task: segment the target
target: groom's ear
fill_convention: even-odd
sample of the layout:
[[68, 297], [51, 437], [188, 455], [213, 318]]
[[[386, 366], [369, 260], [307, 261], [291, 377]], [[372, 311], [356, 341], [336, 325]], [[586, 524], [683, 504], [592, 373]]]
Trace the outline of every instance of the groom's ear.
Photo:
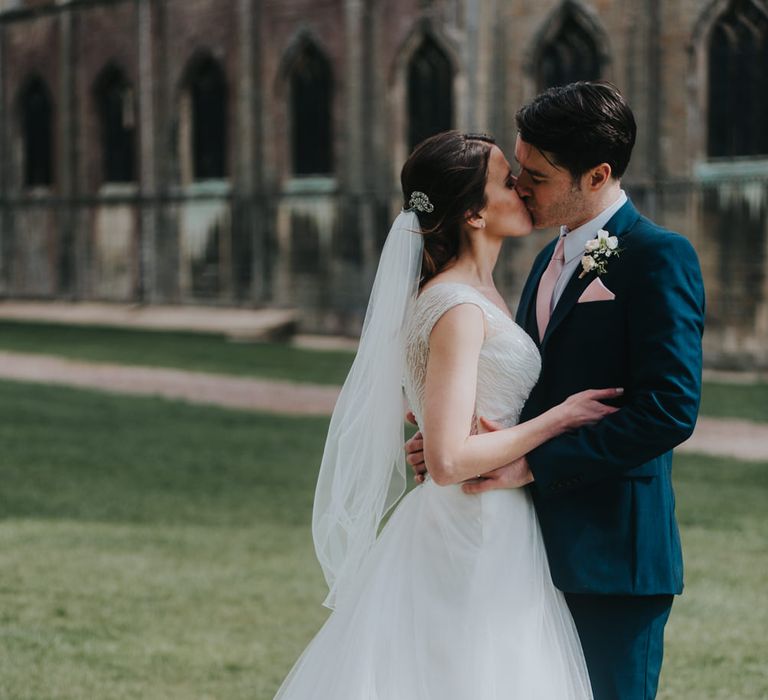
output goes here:
[[586, 185], [590, 191], [598, 191], [610, 181], [612, 174], [611, 166], [607, 163], [602, 163], [592, 168], [585, 174]]

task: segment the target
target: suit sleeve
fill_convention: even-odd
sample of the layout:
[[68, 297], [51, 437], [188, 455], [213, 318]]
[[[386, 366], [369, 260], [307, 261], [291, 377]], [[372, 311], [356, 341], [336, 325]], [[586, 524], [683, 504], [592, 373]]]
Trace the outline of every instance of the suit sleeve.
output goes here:
[[631, 475], [633, 470], [674, 448], [693, 434], [700, 400], [702, 355], [701, 346], [704, 318], [704, 291], [698, 259], [692, 245], [682, 236], [668, 233], [634, 247], [632, 263], [626, 267], [633, 275], [627, 308], [628, 364], [628, 380], [625, 387], [625, 403], [621, 410], [598, 423], [554, 438], [530, 453], [528, 459], [537, 490], [544, 496], [576, 489], [601, 480]]

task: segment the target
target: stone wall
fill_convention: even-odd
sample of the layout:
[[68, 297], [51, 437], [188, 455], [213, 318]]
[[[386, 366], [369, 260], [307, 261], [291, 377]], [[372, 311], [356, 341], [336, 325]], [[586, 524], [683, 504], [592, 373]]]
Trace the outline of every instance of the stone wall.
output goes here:
[[[298, 306], [308, 332], [357, 333], [379, 252], [390, 221], [400, 206], [398, 172], [408, 152], [407, 75], [409, 62], [425, 37], [436, 43], [451, 65], [454, 127], [494, 133], [503, 149], [512, 149], [516, 108], [537, 92], [536, 75], [541, 48], [571, 12], [593, 37], [599, 50], [603, 75], [624, 90], [636, 113], [640, 134], [624, 186], [646, 214], [691, 238], [700, 254], [708, 293], [707, 363], [727, 367], [768, 367], [768, 157], [711, 161], [706, 157], [706, 49], [713, 24], [730, 0], [517, 0], [73, 0], [56, 2], [4, 1], [0, 6], [0, 290], [4, 297], [91, 299], [152, 303], [198, 303], [240, 306]], [[332, 71], [332, 172], [310, 177], [291, 175], [290, 74], [308, 42], [324, 55]], [[189, 72], [200, 57], [211, 57], [224, 72], [226, 87], [226, 173], [218, 179], [196, 179], [191, 166]], [[105, 184], [94, 83], [108, 65], [118, 66], [131, 84], [137, 172], [135, 182]], [[53, 100], [53, 183], [46, 187], [24, 188], [18, 94], [32, 74], [42, 78]], [[540, 232], [508, 244], [499, 268], [499, 283], [513, 307], [533, 258], [552, 232]]]

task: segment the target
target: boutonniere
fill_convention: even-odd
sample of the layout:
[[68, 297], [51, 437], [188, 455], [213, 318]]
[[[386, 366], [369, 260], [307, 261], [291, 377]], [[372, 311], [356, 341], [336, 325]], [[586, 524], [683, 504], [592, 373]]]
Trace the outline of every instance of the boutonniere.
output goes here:
[[581, 259], [582, 271], [578, 278], [580, 279], [590, 272], [595, 271], [598, 276], [607, 273], [607, 263], [611, 257], [618, 257], [622, 249], [618, 248], [618, 237], [610, 235], [607, 231], [600, 229], [597, 234], [597, 237], [588, 241], [585, 245], [585, 253]]

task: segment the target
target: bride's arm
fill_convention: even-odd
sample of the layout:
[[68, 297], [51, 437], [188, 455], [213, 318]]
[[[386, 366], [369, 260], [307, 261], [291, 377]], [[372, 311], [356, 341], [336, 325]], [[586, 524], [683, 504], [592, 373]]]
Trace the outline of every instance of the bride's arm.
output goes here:
[[554, 437], [578, 426], [593, 422], [618, 409], [600, 403], [597, 399], [614, 398], [617, 394], [615, 389], [583, 392], [533, 419], [509, 428], [479, 435], [471, 435], [476, 395], [478, 359], [484, 336], [484, 315], [480, 308], [472, 304], [461, 304], [450, 309], [436, 323], [430, 335], [423, 412], [424, 455], [426, 467], [432, 478], [439, 485], [458, 483], [506, 465]]

